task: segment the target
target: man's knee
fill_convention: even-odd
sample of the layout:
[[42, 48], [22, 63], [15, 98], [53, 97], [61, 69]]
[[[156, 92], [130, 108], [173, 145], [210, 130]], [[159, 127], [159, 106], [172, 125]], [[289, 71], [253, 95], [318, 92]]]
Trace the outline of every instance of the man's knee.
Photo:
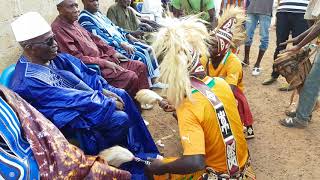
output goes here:
[[115, 93], [116, 94], [122, 98], [122, 99], [127, 97], [127, 93], [126, 90], [119, 88], [114, 88], [111, 92]]
[[144, 66], [144, 63], [143, 63], [139, 61], [132, 61], [132, 63], [134, 63], [138, 68], [139, 66], [139, 68]]
[[138, 83], [139, 78], [138, 77], [137, 73], [133, 71], [130, 71], [129, 75], [128, 80], [130, 83], [128, 84], [133, 84]]
[[115, 111], [112, 115], [110, 119], [104, 125], [104, 127], [99, 127], [100, 132], [102, 133], [107, 142], [107, 146], [121, 145], [125, 144], [130, 125], [128, 116], [125, 112], [121, 111]]
[[129, 124], [129, 120], [128, 116], [125, 112], [121, 111], [114, 111], [111, 116], [112, 117], [106, 118], [105, 118], [97, 124], [96, 124], [94, 128], [100, 130], [104, 131], [108, 131], [113, 130], [111, 131], [117, 130], [126, 131], [128, 128]]
[[267, 31], [265, 32], [261, 32], [260, 34], [260, 38], [261, 36], [260, 42], [266, 45], [268, 45], [269, 41], [269, 32]]
[[143, 62], [139, 61], [134, 61], [137, 68], [136, 68], [138, 73], [145, 72], [147, 72], [147, 67]]
[[247, 37], [247, 39], [245, 43], [245, 46], [251, 46], [252, 44], [252, 39], [249, 37]]
[[246, 43], [245, 41], [246, 46], [251, 46], [251, 45], [253, 41], [254, 32], [253, 31], [255, 30], [253, 30], [248, 27], [247, 28], [247, 34]]
[[119, 76], [122, 76], [117, 78], [119, 79], [117, 80], [122, 81], [127, 85], [124, 86], [127, 86], [123, 88], [127, 89], [130, 89], [133, 83], [134, 84], [138, 82], [138, 78], [137, 73], [133, 70], [126, 70], [126, 71], [121, 73]]
[[111, 128], [122, 128], [120, 129], [124, 128], [127, 129], [129, 125], [129, 118], [127, 114], [123, 111], [115, 111], [111, 116], [111, 120], [110, 124]]
[[260, 43], [261, 41], [261, 44], [259, 48], [261, 50], [265, 50], [263, 51], [267, 50], [269, 42], [270, 41], [266, 40], [261, 39]]
[[142, 72], [147, 72], [147, 66], [142, 62], [138, 61], [136, 62], [139, 62], [139, 70], [144, 71]]

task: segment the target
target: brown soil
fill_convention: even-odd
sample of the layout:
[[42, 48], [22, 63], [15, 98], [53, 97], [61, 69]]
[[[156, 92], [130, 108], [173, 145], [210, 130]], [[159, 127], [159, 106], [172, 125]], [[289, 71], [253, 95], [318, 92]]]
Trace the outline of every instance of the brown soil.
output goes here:
[[[270, 76], [273, 59], [273, 54], [275, 47], [275, 33], [273, 29], [270, 34], [270, 45], [261, 65], [262, 69], [262, 74], [255, 78], [251, 74], [251, 67], [244, 68], [245, 93], [248, 99], [254, 118], [255, 138], [248, 141], [250, 152], [257, 177], [257, 179], [267, 180], [272, 179], [303, 179], [307, 180], [314, 179], [320, 179], [320, 124], [318, 120], [320, 113], [315, 111], [313, 114], [312, 123], [305, 129], [291, 129], [280, 126], [278, 120], [285, 117], [284, 112], [289, 103], [291, 92], [281, 92], [277, 89], [285, 82], [282, 77], [275, 83], [269, 86], [260, 85], [264, 80]], [[165, 113], [157, 106], [152, 110], [143, 112], [143, 116], [150, 122], [149, 128], [155, 140], [156, 141], [164, 137], [168, 137], [163, 142], [165, 146], [158, 149], [166, 156], [177, 156], [181, 155], [182, 150], [179, 138], [177, 123], [170, 113]], [[253, 65], [258, 54], [259, 38], [258, 31], [255, 36], [255, 40], [251, 50], [251, 65]], [[243, 57], [243, 47], [239, 56], [242, 60]]]

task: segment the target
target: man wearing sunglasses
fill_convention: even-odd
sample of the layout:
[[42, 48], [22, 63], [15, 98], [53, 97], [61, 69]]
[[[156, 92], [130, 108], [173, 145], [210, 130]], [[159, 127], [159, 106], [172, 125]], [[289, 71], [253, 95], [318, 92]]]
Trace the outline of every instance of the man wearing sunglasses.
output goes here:
[[[55, 124], [67, 138], [76, 139], [86, 154], [95, 155], [104, 149], [116, 145], [120, 145], [127, 148], [137, 156], [144, 159], [157, 157], [158, 151], [146, 126], [141, 115], [130, 97], [123, 89], [119, 89], [112, 86], [95, 72], [91, 70], [77, 58], [65, 53], [57, 53], [58, 47], [53, 34], [49, 25], [38, 12], [30, 12], [21, 16], [11, 24], [15, 37], [23, 49], [23, 54], [18, 60], [13, 78], [9, 87], [16, 92]], [[133, 174], [143, 174], [143, 166], [137, 166], [133, 163], [125, 167]]]

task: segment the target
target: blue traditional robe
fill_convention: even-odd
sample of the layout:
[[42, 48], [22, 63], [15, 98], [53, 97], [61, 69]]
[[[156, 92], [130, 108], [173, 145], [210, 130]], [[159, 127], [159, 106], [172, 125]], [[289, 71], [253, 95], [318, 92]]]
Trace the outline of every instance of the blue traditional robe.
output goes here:
[[18, 118], [16, 114], [12, 108], [8, 105], [4, 99], [0, 95], [0, 179], [20, 179], [25, 180], [29, 179], [36, 180], [40, 179], [39, 169], [37, 163], [35, 159], [29, 143], [25, 140], [21, 130], [21, 126]]
[[[155, 55], [152, 47], [142, 43], [138, 42], [129, 42], [125, 35], [129, 34], [121, 28], [115, 25], [104, 15], [100, 12], [93, 14], [85, 10], [83, 10], [80, 14], [79, 20], [79, 24], [87, 30], [95, 35], [99, 37], [109, 45], [112, 46], [119, 52], [131, 59], [140, 61], [147, 65], [149, 77], [154, 78], [159, 77], [160, 74], [158, 66], [159, 66]], [[136, 51], [133, 55], [129, 55], [120, 45], [122, 42], [130, 44], [135, 47]]]
[[[95, 72], [86, 67], [80, 60], [68, 54], [58, 54], [57, 57], [50, 61], [49, 66], [44, 66], [32, 63], [24, 56], [21, 56], [17, 63], [14, 75], [10, 87], [22, 97], [54, 123], [64, 134], [68, 138], [76, 138], [79, 142], [81, 147], [86, 154], [97, 154], [102, 150], [115, 145], [120, 145], [126, 147], [138, 157], [145, 159], [149, 157], [154, 157], [159, 153], [155, 144], [143, 120], [134, 103], [128, 94], [124, 90], [112, 87], [100, 76]], [[106, 97], [103, 93], [103, 89], [109, 90], [122, 98], [124, 102], [125, 111], [120, 111], [116, 110], [115, 102], [112, 98]], [[133, 175], [134, 179], [139, 176], [143, 177], [143, 165], [132, 162], [124, 165], [124, 169], [130, 171]]]

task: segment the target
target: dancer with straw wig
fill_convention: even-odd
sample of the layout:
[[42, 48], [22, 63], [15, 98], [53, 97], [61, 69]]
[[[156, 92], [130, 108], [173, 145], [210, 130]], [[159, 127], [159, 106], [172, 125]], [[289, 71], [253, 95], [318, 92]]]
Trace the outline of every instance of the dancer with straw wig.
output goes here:
[[243, 177], [250, 179], [255, 179], [250, 165], [248, 149], [246, 141], [242, 132], [242, 126], [237, 108], [236, 101], [232, 93], [230, 86], [221, 78], [213, 78], [206, 76], [204, 69], [200, 62], [200, 54], [206, 53], [207, 46], [205, 42], [210, 37], [204, 24], [200, 20], [195, 17], [188, 17], [183, 19], [166, 19], [168, 25], [160, 30], [156, 37], [154, 48], [158, 56], [163, 56], [163, 61], [160, 66], [161, 75], [160, 76], [162, 82], [168, 84], [168, 88], [163, 90], [169, 102], [176, 107], [177, 116], [179, 128], [183, 149], [183, 155], [173, 160], [153, 160], [147, 170], [151, 174], [163, 176], [155, 176], [155, 179], [165, 179], [169, 175], [171, 179], [188, 179], [192, 177], [194, 179], [200, 178], [205, 179], [214, 178], [226, 178], [239, 179]]
[[230, 7], [226, 9], [226, 10], [218, 20], [218, 25], [216, 29], [212, 31], [208, 47], [209, 49], [209, 57], [204, 56], [201, 58], [201, 62], [205, 68], [207, 75], [213, 77], [221, 77], [229, 84], [238, 103], [238, 110], [243, 124], [246, 128], [246, 138], [254, 138], [253, 123], [253, 119], [248, 102], [243, 92], [244, 88], [243, 79], [243, 74], [241, 62], [237, 55], [232, 52], [232, 48], [237, 47], [244, 43], [246, 36], [245, 30], [243, 26], [245, 19], [244, 11], [242, 9], [235, 7]]

